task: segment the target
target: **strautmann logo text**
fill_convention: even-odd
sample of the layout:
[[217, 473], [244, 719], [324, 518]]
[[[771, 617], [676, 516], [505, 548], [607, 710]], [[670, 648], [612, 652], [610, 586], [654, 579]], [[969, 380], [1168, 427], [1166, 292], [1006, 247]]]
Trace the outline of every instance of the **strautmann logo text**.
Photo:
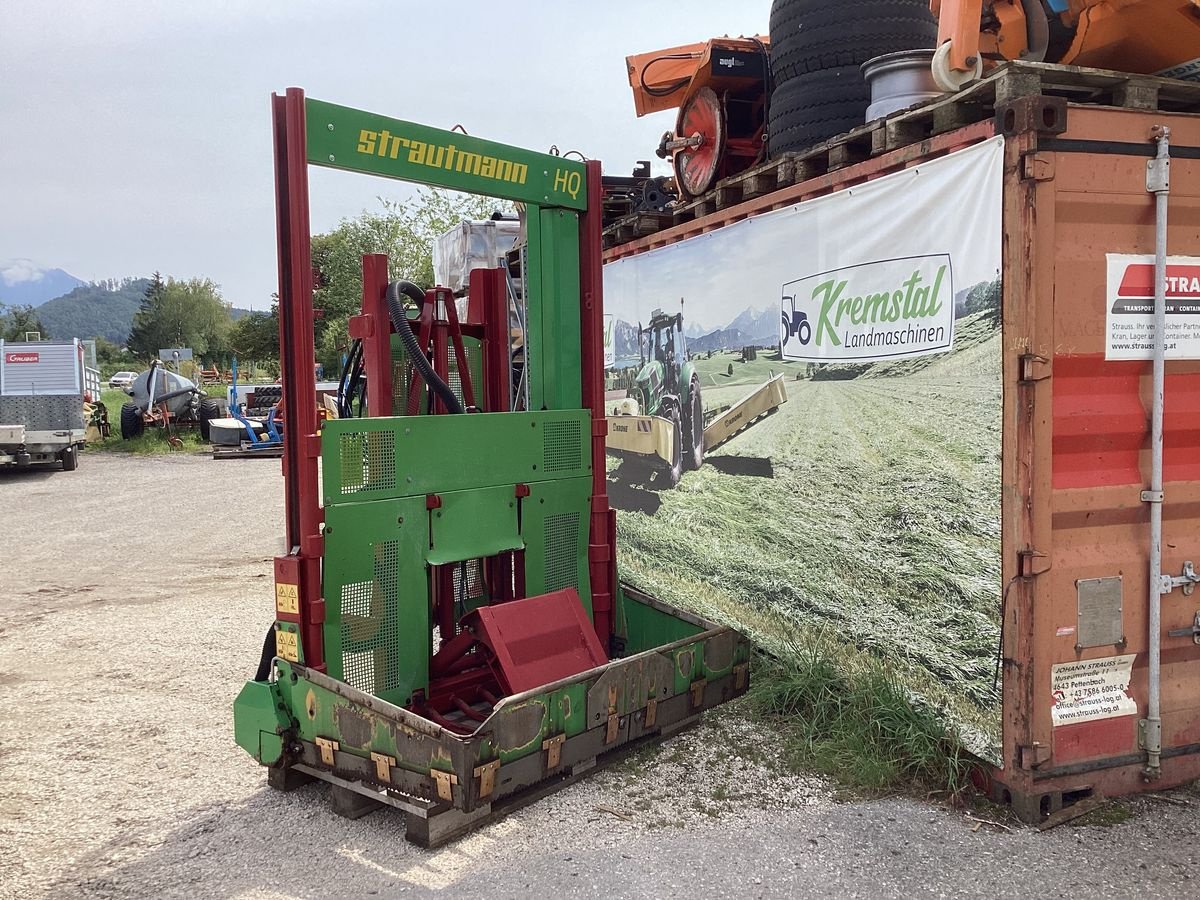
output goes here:
[[865, 263], [812, 275], [783, 284], [781, 306], [781, 344], [783, 359], [812, 362], [868, 361], [909, 357], [944, 352], [953, 345], [954, 315], [954, 291], [951, 261], [949, 253]]

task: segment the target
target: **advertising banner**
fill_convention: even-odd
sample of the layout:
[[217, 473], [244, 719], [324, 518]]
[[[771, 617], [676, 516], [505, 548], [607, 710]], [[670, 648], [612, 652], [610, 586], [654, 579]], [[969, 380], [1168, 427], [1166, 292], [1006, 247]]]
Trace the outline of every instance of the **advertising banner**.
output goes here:
[[604, 284], [608, 331], [609, 496], [617, 509], [622, 578], [658, 597], [734, 625], [779, 656], [819, 644], [841, 659], [887, 660], [903, 683], [976, 736], [975, 752], [991, 756], [998, 714], [995, 674], [999, 633], [1000, 557], [1002, 139], [994, 139], [845, 190], [764, 214], [605, 265]]
[[[1141, 255], [1107, 254], [1107, 326], [1106, 359], [1151, 359], [1156, 345], [1154, 315], [1155, 293], [1155, 257]], [[1166, 335], [1165, 358], [1170, 359], [1200, 359], [1200, 257], [1168, 257], [1166, 272]]]

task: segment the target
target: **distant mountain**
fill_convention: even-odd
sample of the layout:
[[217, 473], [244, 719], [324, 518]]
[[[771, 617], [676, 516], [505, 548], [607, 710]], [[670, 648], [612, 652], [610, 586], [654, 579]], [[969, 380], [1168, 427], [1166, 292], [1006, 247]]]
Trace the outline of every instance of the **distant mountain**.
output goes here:
[[85, 282], [59, 268], [47, 269], [39, 266], [29, 259], [15, 259], [0, 263], [0, 302], [9, 305], [26, 305], [38, 307], [50, 300], [64, 295]]
[[76, 288], [65, 295], [49, 301], [38, 308], [37, 314], [48, 335], [55, 339], [103, 337], [118, 344], [124, 344], [128, 338], [134, 315], [138, 310], [149, 280], [128, 278], [120, 281], [113, 280], [96, 284], [86, 284]]
[[614, 328], [614, 345], [615, 357], [619, 361], [639, 358], [638, 325], [617, 319]]
[[773, 343], [777, 342], [780, 325], [780, 310], [776, 307], [769, 307], [759, 310], [749, 306], [725, 326], [725, 330], [739, 331], [754, 338], [753, 344], [762, 342]]
[[700, 337], [688, 340], [688, 350], [694, 353], [705, 352], [711, 350], [721, 350], [740, 349], [746, 346], [768, 343], [752, 338], [749, 334], [738, 329], [721, 329]]

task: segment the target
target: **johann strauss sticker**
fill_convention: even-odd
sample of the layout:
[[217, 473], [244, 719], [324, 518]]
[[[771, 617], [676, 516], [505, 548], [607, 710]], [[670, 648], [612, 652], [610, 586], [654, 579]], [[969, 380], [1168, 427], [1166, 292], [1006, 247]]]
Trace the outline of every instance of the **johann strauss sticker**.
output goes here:
[[783, 359], [804, 362], [859, 362], [905, 358], [945, 352], [953, 346], [955, 313], [953, 277], [950, 254], [936, 254], [863, 263], [802, 278], [783, 284], [781, 307], [781, 344]]

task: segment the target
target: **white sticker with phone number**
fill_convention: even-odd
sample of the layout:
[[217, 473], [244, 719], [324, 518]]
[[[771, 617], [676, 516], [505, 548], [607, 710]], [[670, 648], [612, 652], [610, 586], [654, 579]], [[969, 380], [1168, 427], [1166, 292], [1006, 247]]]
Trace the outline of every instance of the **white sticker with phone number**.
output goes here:
[[1054, 727], [1096, 720], [1137, 714], [1137, 703], [1128, 693], [1135, 653], [1119, 656], [1052, 665], [1052, 692], [1055, 703], [1051, 710]]

